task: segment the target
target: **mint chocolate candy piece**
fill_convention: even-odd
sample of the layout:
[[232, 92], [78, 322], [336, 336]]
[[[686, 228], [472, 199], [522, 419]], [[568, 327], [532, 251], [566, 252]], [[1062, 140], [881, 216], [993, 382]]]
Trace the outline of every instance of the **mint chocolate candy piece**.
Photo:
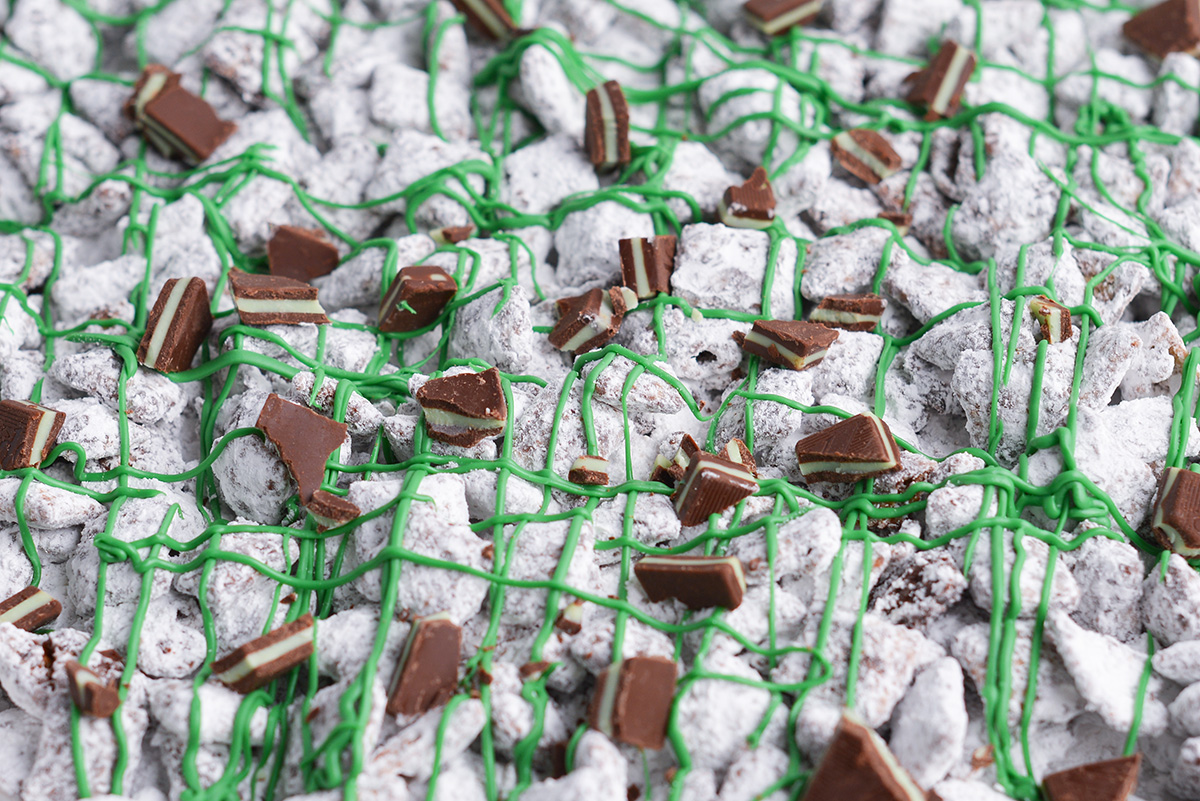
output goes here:
[[231, 653], [212, 665], [213, 676], [238, 693], [245, 694], [264, 686], [308, 659], [314, 651], [314, 620], [311, 614], [305, 614], [296, 620], [285, 624], [277, 629], [240, 646]]
[[144, 366], [166, 373], [180, 372], [189, 369], [195, 356], [212, 327], [209, 295], [204, 281], [198, 277], [170, 279], [165, 283], [148, 317], [146, 328], [137, 352], [137, 359]]
[[880, 296], [870, 292], [830, 296], [823, 299], [810, 316], [810, 321], [832, 328], [851, 331], [872, 331], [879, 322], [886, 307], [886, 301]]
[[267, 399], [255, 424], [278, 450], [281, 458], [296, 482], [301, 503], [308, 505], [324, 479], [328, 459], [344, 442], [347, 430], [346, 424], [334, 421], [306, 407], [284, 399], [273, 393]]
[[94, 717], [108, 718], [114, 714], [120, 705], [120, 697], [116, 685], [102, 681], [96, 673], [76, 660], [71, 660], [66, 663], [69, 694], [74, 704], [82, 714]]
[[1070, 309], [1043, 295], [1037, 295], [1028, 302], [1030, 311], [1040, 324], [1042, 338], [1051, 344], [1069, 341], [1072, 335], [1072, 319]]
[[973, 51], [951, 40], [947, 40], [927, 67], [909, 76], [905, 81], [912, 85], [905, 100], [926, 107], [925, 120], [934, 120], [951, 116], [957, 112], [964, 88], [975, 68], [977, 60]]
[[582, 295], [558, 300], [557, 307], [560, 317], [549, 336], [550, 343], [560, 350], [573, 352], [576, 356], [604, 345], [618, 333], [626, 312], [637, 306], [637, 299], [633, 291], [625, 287], [614, 287], [606, 291], [598, 288], [590, 290]]
[[811, 778], [802, 801], [926, 801], [926, 795], [892, 754], [884, 741], [852, 712], [845, 712], [832, 741]]
[[329, 320], [318, 300], [318, 289], [305, 282], [281, 276], [248, 273], [234, 268], [229, 274], [230, 286], [241, 322], [248, 325], [298, 324], [303, 323], [328, 324]]
[[6, 399], [0, 401], [0, 469], [11, 470], [40, 466], [53, 448], [60, 430], [66, 418], [66, 414], [29, 401]]
[[451, 0], [456, 9], [465, 15], [468, 21], [474, 29], [492, 39], [503, 43], [517, 33], [517, 26], [501, 0]]
[[822, 0], [750, 0], [743, 6], [746, 17], [750, 24], [766, 35], [773, 36], [784, 32], [796, 26], [809, 24], [815, 20], [822, 6]]
[[587, 716], [588, 724], [615, 740], [641, 748], [660, 749], [665, 743], [671, 708], [674, 698], [677, 670], [675, 661], [662, 657], [648, 657], [642, 656], [620, 661], [604, 670], [598, 678]]
[[801, 473], [808, 482], [831, 482], [850, 483], [897, 470], [900, 466], [900, 451], [886, 423], [875, 415], [864, 413], [839, 422], [798, 442], [795, 447]]
[[1043, 789], [1048, 801], [1126, 801], [1136, 788], [1141, 758], [1140, 752], [1130, 756], [1086, 764], [1047, 775], [1043, 779]]
[[1152, 525], [1153, 532], [1163, 547], [1187, 557], [1200, 556], [1200, 475], [1185, 468], [1167, 467], [1160, 481]]
[[601, 86], [591, 89], [587, 94], [584, 138], [589, 161], [599, 170], [607, 170], [628, 165], [632, 159], [629, 138], [629, 109], [622, 89], [618, 81], [609, 81]]
[[485, 439], [502, 433], [506, 424], [508, 411], [498, 369], [492, 368], [481, 373], [463, 373], [431, 379], [417, 390], [416, 397], [424, 412], [426, 432], [435, 440], [456, 446], [470, 447]]
[[607, 485], [609, 478], [607, 461], [604, 457], [589, 455], [582, 455], [575, 459], [568, 473], [568, 480], [575, 484], [601, 486]]
[[333, 528], [351, 521], [362, 515], [358, 506], [344, 497], [324, 490], [317, 490], [312, 495], [305, 507], [308, 512], [312, 514], [317, 521], [321, 529]]
[[794, 370], [802, 370], [818, 364], [826, 355], [829, 347], [838, 337], [837, 331], [816, 323], [790, 320], [761, 320], [755, 322], [750, 332], [736, 337], [745, 353], [757, 356], [779, 366]]
[[144, 69], [134, 88], [134, 93], [125, 105], [125, 112], [153, 146], [166, 158], [179, 158], [192, 165], [199, 164], [208, 158], [237, 128], [235, 123], [219, 119], [209, 103], [180, 86], [180, 75], [159, 64], [151, 64]]
[[883, 136], [871, 129], [854, 129], [838, 133], [830, 142], [831, 153], [845, 170], [869, 184], [877, 184], [899, 171], [902, 161], [900, 156]]
[[719, 216], [722, 222], [728, 226], [763, 230], [774, 222], [776, 201], [766, 170], [761, 166], [756, 168], [749, 179], [740, 186], [731, 186], [726, 189], [718, 207]]
[[746, 588], [744, 573], [740, 560], [735, 556], [655, 555], [645, 557], [635, 564], [634, 572], [650, 600], [656, 602], [671, 598], [677, 599], [693, 610], [715, 607], [734, 609], [740, 605]]
[[702, 450], [692, 436], [685, 434], [672, 459], [668, 460], [660, 455], [656, 457], [650, 480], [658, 481], [673, 487], [686, 471], [692, 458]]
[[1161, 59], [1172, 52], [1182, 52], [1197, 55], [1200, 51], [1200, 8], [1194, 0], [1167, 0], [1167, 1], [1142, 10], [1127, 21], [1122, 28], [1125, 36], [1143, 50]]
[[0, 603], [0, 623], [11, 623], [18, 628], [28, 631], [34, 631], [43, 627], [57, 618], [63, 612], [61, 603], [44, 590], [34, 586], [28, 586]]
[[269, 274], [307, 282], [330, 273], [338, 266], [340, 258], [337, 248], [327, 237], [323, 230], [284, 225], [276, 229], [267, 246]]
[[701, 452], [690, 460], [687, 469], [681, 478], [673, 498], [675, 509], [682, 525], [691, 526], [704, 523], [710, 515], [720, 513], [758, 491], [758, 483], [754, 476], [744, 465], [724, 459], [709, 453]]
[[461, 628], [451, 621], [447, 612], [416, 619], [412, 626], [389, 690], [386, 712], [390, 715], [417, 715], [446, 702], [454, 693], [457, 686], [462, 634]]
[[621, 265], [623, 285], [634, 291], [638, 299], [649, 299], [661, 292], [670, 293], [670, 277], [674, 268], [677, 241], [674, 235], [619, 239], [618, 246]]
[[401, 269], [389, 288], [380, 307], [378, 319], [380, 331], [392, 333], [415, 331], [433, 324], [458, 290], [456, 280], [441, 268], [434, 266], [410, 266]]

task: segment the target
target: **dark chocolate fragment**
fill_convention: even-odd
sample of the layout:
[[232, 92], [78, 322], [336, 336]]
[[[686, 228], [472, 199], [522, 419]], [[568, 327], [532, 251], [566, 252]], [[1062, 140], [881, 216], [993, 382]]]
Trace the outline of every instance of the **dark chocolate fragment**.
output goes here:
[[934, 120], [951, 116], [957, 113], [964, 88], [975, 68], [977, 61], [974, 52], [952, 40], [947, 40], [942, 45], [935, 57], [926, 68], [910, 75], [905, 81], [912, 85], [905, 99], [909, 102], [926, 107], [925, 120]]
[[497, 41], [505, 41], [513, 37], [517, 32], [517, 26], [501, 0], [451, 0], [454, 6], [465, 15], [472, 26], [481, 33]]
[[299, 618], [280, 627], [269, 633], [242, 645], [223, 658], [213, 663], [212, 672], [217, 679], [238, 693], [246, 694], [264, 686], [309, 658], [313, 654], [314, 620], [312, 615], [306, 613]]
[[270, 274], [307, 282], [330, 273], [339, 265], [340, 257], [337, 248], [327, 237], [323, 230], [283, 225], [276, 229], [267, 247]]
[[361, 510], [353, 503], [346, 498], [323, 490], [316, 490], [305, 507], [316, 519], [322, 528], [329, 529], [350, 522], [361, 515]]
[[448, 226], [430, 231], [430, 236], [438, 243], [442, 245], [456, 244], [465, 241], [473, 236], [476, 230], [474, 225], [469, 224], [464, 226]]
[[1141, 758], [1140, 752], [1130, 756], [1086, 764], [1047, 775], [1043, 778], [1043, 789], [1048, 801], [1126, 801], [1136, 788]]
[[94, 717], [108, 718], [114, 714], [120, 705], [120, 696], [116, 686], [101, 680], [97, 674], [76, 660], [71, 660], [66, 663], [69, 691], [72, 701], [82, 714]]
[[1123, 29], [1125, 36], [1143, 50], [1161, 59], [1172, 52], [1182, 52], [1200, 56], [1200, 6], [1193, 0], [1167, 0], [1162, 3], [1144, 9], [1125, 22]]
[[724, 224], [731, 227], [751, 228], [760, 230], [768, 227], [774, 222], [776, 201], [766, 170], [761, 166], [756, 168], [749, 179], [740, 186], [731, 186], [726, 189], [718, 207], [719, 217]]
[[577, 634], [582, 631], [583, 611], [583, 603], [580, 601], [573, 601], [565, 607], [556, 620], [555, 627], [569, 635]]
[[18, 628], [28, 631], [34, 631], [43, 627], [58, 617], [62, 611], [61, 603], [44, 590], [34, 586], [28, 586], [0, 603], [0, 623], [11, 623]]
[[327, 324], [329, 320], [319, 302], [317, 289], [305, 282], [280, 276], [247, 273], [234, 268], [229, 274], [229, 282], [241, 322], [248, 325], [296, 324], [303, 323]]
[[637, 299], [633, 291], [625, 287], [614, 287], [606, 291], [598, 288], [593, 289], [579, 296], [561, 299], [557, 303], [559, 319], [549, 335], [550, 343], [560, 350], [573, 352], [576, 356], [602, 346], [618, 333], [626, 311], [637, 306]]
[[379, 311], [379, 330], [390, 333], [415, 331], [433, 324], [458, 290], [457, 282], [441, 267], [431, 266], [411, 266], [401, 269], [385, 295]]
[[670, 278], [674, 267], [676, 247], [676, 237], [672, 235], [623, 239], [618, 241], [623, 285], [633, 290], [639, 299], [653, 298], [660, 292], [670, 292]]
[[816, 323], [790, 320], [760, 320], [755, 322], [750, 333], [736, 337], [745, 353], [758, 356], [774, 364], [794, 370], [802, 370], [818, 364], [826, 355], [829, 347], [838, 337], [837, 331]]
[[390, 715], [417, 715], [446, 702], [454, 693], [457, 686], [462, 634], [461, 628], [450, 620], [447, 612], [416, 619], [413, 624], [390, 686], [386, 712]]
[[734, 438], [729, 440], [719, 455], [729, 461], [737, 463], [743, 466], [753, 475], [758, 478], [757, 465], [752, 453], [744, 441], [738, 438]]
[[146, 328], [137, 352], [137, 360], [146, 367], [167, 373], [178, 372], [189, 369], [196, 354], [212, 327], [209, 295], [204, 281], [197, 276], [185, 279], [170, 279], [164, 285], [148, 317]]
[[875, 415], [864, 413], [839, 422], [798, 442], [795, 446], [801, 472], [807, 482], [831, 482], [850, 483], [897, 470], [900, 466], [900, 452], [887, 424]]
[[1043, 295], [1037, 295], [1029, 301], [1030, 311], [1040, 324], [1042, 338], [1051, 344], [1055, 344], [1070, 340], [1072, 335], [1072, 321], [1070, 309]]
[[0, 401], [0, 469], [11, 470], [40, 466], [53, 448], [60, 430], [66, 418], [66, 414], [29, 401], [6, 399]]
[[860, 128], [841, 132], [832, 138], [830, 145], [831, 153], [847, 171], [869, 184], [876, 184], [899, 171], [902, 161], [899, 155], [885, 138], [874, 130]]
[[656, 457], [655, 464], [649, 480], [658, 481], [673, 487], [686, 471], [691, 459], [702, 450], [692, 436], [685, 434], [673, 458], [669, 461], [660, 455]]
[[134, 93], [125, 104], [124, 111], [151, 143], [167, 158], [181, 158], [193, 166], [205, 160], [238, 128], [235, 123], [219, 119], [209, 103], [180, 86], [181, 76], [158, 64], [151, 64], [144, 69], [134, 88]]
[[631, 151], [629, 139], [629, 109], [622, 89], [618, 81], [609, 81], [601, 86], [591, 89], [587, 94], [584, 138], [589, 161], [598, 169], [603, 170], [627, 166], [631, 160]]
[[1200, 475], [1185, 468], [1167, 467], [1160, 481], [1152, 525], [1153, 532], [1163, 547], [1187, 557], [1200, 556]]
[[710, 515], [719, 513], [752, 495], [758, 490], [758, 482], [745, 466], [705, 452], [701, 452], [690, 460], [688, 467], [681, 479], [673, 497], [676, 512], [683, 526], [697, 525], [706, 522]]
[[815, 20], [822, 6], [822, 0], [749, 0], [744, 5], [744, 11], [749, 23], [769, 37], [785, 32], [795, 26], [808, 24]]
[[886, 210], [878, 213], [877, 217], [891, 223], [897, 228], [897, 233], [901, 236], [907, 236], [913, 221], [912, 214], [904, 211], [890, 211]]
[[281, 458], [296, 482], [301, 504], [309, 504], [325, 477], [326, 464], [331, 454], [343, 444], [347, 430], [346, 424], [334, 421], [304, 406], [284, 399], [272, 392], [265, 403], [255, 424], [278, 450]]
[[486, 438], [502, 434], [509, 414], [498, 369], [492, 368], [481, 373], [461, 373], [429, 380], [416, 391], [416, 399], [424, 411], [426, 432], [436, 441], [469, 448]]
[[649, 600], [656, 602], [675, 597], [692, 610], [716, 607], [735, 610], [740, 604], [746, 588], [744, 573], [740, 560], [733, 556], [664, 555], [643, 557], [633, 568]]
[[602, 486], [607, 485], [609, 478], [607, 464], [607, 459], [599, 456], [583, 455], [575, 459], [568, 473], [568, 480], [576, 484]]
[[886, 301], [878, 295], [871, 293], [856, 293], [858, 294], [835, 295], [824, 298], [809, 317], [811, 321], [828, 327], [851, 331], [872, 331], [879, 322], [886, 307]]
[[891, 753], [884, 741], [852, 712], [845, 712], [833, 739], [805, 790], [804, 801], [926, 801], [926, 795]]
[[643, 657], [625, 659], [604, 670], [598, 678], [587, 716], [589, 725], [618, 741], [641, 748], [660, 749], [664, 745], [674, 696], [677, 670], [675, 662], [663, 657]]

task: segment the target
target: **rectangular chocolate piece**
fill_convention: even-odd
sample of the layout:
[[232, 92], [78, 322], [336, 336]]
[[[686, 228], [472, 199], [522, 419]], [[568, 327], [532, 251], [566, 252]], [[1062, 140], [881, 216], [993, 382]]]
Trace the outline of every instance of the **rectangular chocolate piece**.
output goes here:
[[637, 298], [633, 291], [625, 287], [615, 287], [605, 291], [597, 287], [579, 296], [561, 299], [556, 304], [560, 316], [549, 336], [550, 343], [558, 349], [571, 352], [577, 356], [588, 351], [601, 347], [614, 337], [619, 330], [626, 312], [637, 305]]
[[456, 9], [465, 15], [473, 28], [492, 39], [502, 42], [511, 38], [517, 31], [517, 27], [501, 0], [451, 0]]
[[1047, 775], [1043, 779], [1043, 790], [1048, 801], [1126, 801], [1136, 789], [1141, 759], [1140, 752], [1129, 756], [1085, 764]]
[[326, 465], [330, 455], [344, 444], [348, 425], [330, 419], [304, 406], [284, 399], [273, 393], [267, 397], [255, 425], [279, 451], [280, 457], [296, 482], [301, 503], [306, 505], [310, 503], [325, 477]]
[[1070, 340], [1072, 335], [1072, 321], [1070, 309], [1043, 295], [1038, 295], [1031, 299], [1029, 303], [1030, 311], [1040, 324], [1042, 338], [1051, 344], [1055, 344]]
[[1182, 52], [1194, 55], [1200, 54], [1200, 5], [1194, 0], [1167, 0], [1162, 3], [1141, 10], [1124, 24], [1123, 31], [1126, 37], [1143, 50], [1161, 59], [1172, 52]]
[[327, 237], [323, 230], [284, 225], [276, 229], [267, 246], [268, 266], [270, 274], [307, 282], [330, 273], [339, 265], [340, 256], [337, 248]]
[[380, 331], [392, 333], [415, 331], [434, 324], [448, 303], [452, 300], [458, 289], [456, 281], [441, 267], [429, 266], [410, 266], [401, 269], [386, 293], [380, 307], [378, 319]]
[[416, 391], [416, 398], [424, 413], [426, 432], [435, 440], [456, 446], [470, 447], [489, 437], [494, 437], [504, 432], [508, 411], [499, 372], [495, 367], [479, 373], [461, 373], [429, 380]]
[[877, 326], [886, 307], [886, 302], [881, 296], [870, 293], [856, 293], [858, 294], [835, 295], [824, 298], [810, 316], [810, 321], [832, 328], [851, 331], [871, 331]]
[[743, 6], [748, 21], [756, 28], [768, 36], [773, 36], [785, 32], [795, 26], [808, 24], [814, 21], [821, 9], [822, 0], [750, 0]]
[[887, 744], [852, 712], [845, 712], [832, 741], [811, 778], [804, 797], [806, 801], [848, 801], [852, 799], [870, 799], [874, 801], [926, 801], [926, 795], [889, 750]]
[[55, 445], [58, 434], [66, 418], [66, 414], [28, 401], [5, 399], [0, 402], [0, 469], [11, 470], [40, 466]]
[[307, 613], [296, 620], [286, 624], [271, 632], [242, 645], [212, 666], [212, 675], [238, 693], [247, 694], [264, 686], [308, 659], [313, 654], [314, 622], [312, 615]]
[[767, 173], [762, 166], [756, 168], [749, 179], [740, 186], [731, 186], [726, 189], [718, 207], [719, 218], [727, 226], [761, 230], [770, 226], [774, 220], [776, 201]]
[[588, 91], [586, 100], [585, 145], [589, 160], [597, 169], [604, 170], [627, 166], [631, 160], [631, 149], [629, 139], [629, 109], [622, 89], [618, 81], [610, 81]]
[[56, 619], [62, 613], [62, 604], [45, 591], [35, 586], [28, 586], [0, 603], [0, 623], [11, 623], [17, 627], [26, 631], [36, 631]]
[[120, 704], [120, 696], [116, 687], [103, 681], [91, 670], [75, 660], [71, 660], [66, 663], [69, 694], [74, 704], [82, 714], [94, 717], [109, 718], [115, 713]]
[[607, 459], [598, 456], [584, 455], [575, 459], [568, 473], [568, 480], [575, 484], [603, 486], [607, 485], [609, 478], [607, 464]]
[[1188, 469], [1167, 466], [1160, 481], [1152, 525], [1153, 532], [1163, 547], [1187, 557], [1200, 556], [1200, 475]]
[[902, 162], [901, 158], [886, 139], [876, 131], [869, 129], [852, 129], [840, 133], [833, 137], [830, 144], [832, 154], [847, 171], [869, 184], [877, 184], [898, 172]]
[[391, 684], [386, 711], [390, 715], [418, 715], [446, 702], [455, 692], [457, 687], [462, 633], [461, 628], [450, 620], [448, 612], [416, 619], [413, 624]]
[[925, 120], [934, 120], [951, 116], [957, 112], [964, 88], [975, 68], [977, 61], [974, 52], [951, 40], [946, 40], [934, 59], [925, 69], [910, 75], [907, 80], [912, 85], [906, 98], [908, 102], [926, 106]]
[[633, 290], [638, 299], [651, 299], [661, 292], [670, 293], [670, 278], [674, 267], [677, 238], [671, 234], [661, 236], [620, 239], [618, 243], [621, 265], [623, 285]]
[[125, 111], [134, 121], [137, 128], [145, 133], [148, 140], [167, 158], [181, 158], [193, 166], [207, 159], [237, 128], [235, 123], [221, 120], [207, 102], [183, 88], [179, 82], [181, 76], [158, 64], [150, 64], [143, 72], [135, 86], [134, 94], [126, 104]]
[[691, 526], [704, 523], [713, 514], [720, 513], [758, 491], [758, 482], [745, 466], [702, 451], [691, 460], [673, 497], [675, 509], [683, 526]]
[[137, 352], [138, 361], [146, 367], [167, 373], [179, 372], [189, 369], [196, 354], [212, 327], [209, 295], [204, 281], [196, 276], [185, 279], [169, 279], [163, 287], [149, 315], [146, 328]]
[[634, 572], [650, 600], [656, 602], [674, 597], [693, 610], [715, 607], [734, 609], [740, 605], [746, 588], [744, 573], [740, 560], [736, 557], [677, 555], [647, 556], [635, 564]]
[[229, 274], [230, 285], [241, 322], [248, 325], [298, 324], [303, 323], [328, 324], [329, 320], [318, 300], [318, 289], [304, 282], [279, 276], [246, 273], [235, 268]]
[[899, 449], [886, 423], [875, 415], [864, 413], [839, 422], [798, 442], [795, 447], [801, 473], [808, 482], [818, 481], [848, 483], [876, 476], [899, 469], [901, 463]]
[[774, 364], [794, 370], [803, 370], [820, 363], [838, 336], [838, 332], [818, 323], [789, 320], [761, 320], [755, 322], [751, 331], [740, 338], [741, 347], [746, 353], [760, 357]]
[[674, 698], [677, 670], [675, 662], [663, 657], [640, 656], [620, 661], [606, 669], [599, 676], [588, 711], [588, 724], [615, 740], [641, 748], [660, 750], [665, 743], [670, 714]]

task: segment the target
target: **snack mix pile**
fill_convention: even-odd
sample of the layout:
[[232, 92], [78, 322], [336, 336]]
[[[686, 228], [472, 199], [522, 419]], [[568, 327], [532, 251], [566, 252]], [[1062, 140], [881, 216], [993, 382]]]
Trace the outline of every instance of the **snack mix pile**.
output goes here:
[[422, 0], [6, 0], [0, 17], [0, 799], [487, 801], [1171, 801], [1200, 798], [1200, 573], [1200, 397], [1200, 142], [1200, 6], [1196, 0]]

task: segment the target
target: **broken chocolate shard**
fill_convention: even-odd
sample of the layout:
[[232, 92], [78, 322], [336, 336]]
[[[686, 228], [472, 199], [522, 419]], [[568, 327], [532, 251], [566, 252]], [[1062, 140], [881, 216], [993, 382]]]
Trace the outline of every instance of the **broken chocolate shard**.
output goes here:
[[757, 465], [751, 451], [744, 441], [738, 438], [734, 438], [729, 440], [719, 455], [728, 460], [742, 465], [754, 476], [758, 478]]
[[457, 446], [470, 447], [489, 437], [497, 436], [503, 432], [507, 419], [508, 411], [499, 372], [495, 367], [479, 373], [461, 373], [429, 380], [416, 391], [416, 398], [424, 412], [426, 432], [435, 440]]
[[803, 370], [818, 364], [826, 355], [830, 346], [838, 338], [838, 332], [819, 323], [789, 320], [761, 320], [755, 322], [750, 332], [738, 338], [742, 348], [746, 353], [758, 356], [774, 364], [793, 370]]
[[88, 716], [106, 718], [111, 717], [120, 706], [120, 697], [116, 685], [102, 681], [96, 673], [76, 660], [71, 660], [66, 663], [69, 693], [73, 702], [80, 713]]
[[385, 295], [380, 307], [378, 319], [380, 331], [391, 333], [415, 331], [434, 324], [459, 288], [453, 277], [440, 267], [430, 265], [405, 267], [400, 270]]
[[830, 144], [831, 153], [846, 170], [868, 184], [876, 184], [890, 177], [900, 170], [902, 161], [899, 155], [885, 138], [874, 130], [860, 128], [841, 132], [833, 137]]
[[43, 627], [57, 618], [63, 612], [61, 603], [44, 590], [34, 586], [28, 586], [0, 603], [0, 623], [11, 623], [17, 627], [26, 631], [34, 631]]
[[461, 649], [462, 629], [450, 619], [448, 612], [419, 618], [413, 623], [390, 686], [386, 711], [390, 715], [414, 715], [423, 713], [446, 702], [454, 693], [458, 684], [458, 671]]
[[601, 486], [607, 485], [609, 479], [607, 463], [607, 459], [599, 456], [583, 455], [575, 459], [568, 473], [568, 480], [574, 484]]
[[743, 6], [746, 17], [750, 24], [768, 36], [777, 35], [797, 26], [809, 24], [815, 20], [822, 7], [822, 0], [749, 0]]
[[662, 555], [645, 557], [635, 564], [634, 572], [650, 600], [657, 603], [671, 597], [677, 599], [689, 608], [695, 610], [716, 607], [735, 609], [740, 605], [746, 588], [744, 572], [740, 560], [733, 556]]
[[855, 294], [835, 295], [824, 298], [810, 316], [810, 321], [827, 327], [850, 331], [871, 331], [877, 326], [886, 307], [886, 302], [881, 296], [871, 293], [857, 293]]
[[886, 423], [873, 414], [863, 413], [837, 423], [798, 442], [795, 447], [801, 473], [808, 482], [835, 482], [848, 483], [894, 471], [900, 468], [900, 451]]
[[166, 158], [180, 158], [192, 165], [202, 163], [237, 129], [236, 124], [219, 118], [207, 102], [180, 86], [180, 75], [159, 64], [151, 64], [144, 69], [134, 88], [134, 93], [125, 104], [124, 111], [153, 146]]
[[322, 529], [328, 529], [350, 522], [361, 515], [361, 511], [358, 506], [344, 497], [322, 490], [316, 490], [305, 507], [308, 512], [313, 515]]
[[1200, 556], [1200, 475], [1185, 468], [1167, 467], [1162, 476], [1155, 505], [1152, 528], [1162, 547], [1188, 557]]
[[942, 45], [935, 57], [926, 68], [910, 75], [905, 81], [912, 85], [906, 97], [908, 102], [926, 107], [925, 120], [934, 120], [951, 116], [957, 113], [964, 88], [975, 68], [977, 61], [974, 52], [952, 40], [947, 40]]
[[1195, 0], [1169, 0], [1142, 10], [1124, 23], [1123, 30], [1125, 36], [1141, 49], [1161, 59], [1172, 52], [1179, 52], [1200, 55], [1200, 7]]
[[276, 229], [267, 246], [269, 273], [275, 275], [306, 282], [331, 273], [338, 265], [340, 258], [337, 248], [327, 237], [323, 230], [284, 225]]
[[576, 356], [603, 346], [618, 333], [626, 312], [637, 306], [637, 299], [633, 291], [625, 287], [616, 287], [606, 290], [595, 288], [579, 296], [561, 299], [557, 303], [559, 318], [549, 336], [550, 343], [558, 349], [571, 352]]
[[675, 661], [662, 657], [639, 656], [617, 662], [604, 670], [598, 678], [587, 716], [589, 725], [615, 740], [638, 747], [657, 750], [664, 746], [674, 695], [677, 671]]
[[331, 454], [342, 446], [347, 432], [347, 424], [334, 421], [304, 406], [284, 399], [273, 392], [267, 399], [255, 424], [279, 452], [281, 458], [296, 482], [301, 504], [308, 505], [324, 480], [327, 462]]
[[803, 797], [804, 801], [925, 801], [927, 796], [893, 755], [884, 741], [852, 712], [847, 711], [843, 715], [832, 741], [811, 778]]
[[451, 0], [454, 6], [465, 15], [471, 26], [481, 33], [497, 41], [503, 42], [513, 37], [517, 32], [517, 26], [501, 0]]
[[685, 434], [672, 459], [668, 460], [660, 455], [656, 457], [654, 468], [649, 479], [664, 483], [673, 488], [686, 471], [691, 459], [702, 450], [692, 436]]
[[476, 229], [474, 225], [469, 224], [464, 226], [448, 226], [430, 231], [431, 238], [440, 245], [445, 245], [456, 244], [465, 241], [473, 236]]
[[589, 160], [595, 168], [605, 170], [627, 166], [631, 160], [631, 151], [629, 139], [629, 109], [622, 89], [618, 81], [609, 81], [587, 92], [584, 137]]
[[623, 285], [633, 290], [639, 299], [649, 299], [661, 292], [670, 293], [670, 277], [674, 268], [677, 239], [671, 235], [640, 237], [619, 240], [618, 245], [621, 265]]
[[314, 622], [312, 615], [306, 613], [299, 618], [280, 627], [269, 633], [242, 645], [212, 665], [212, 674], [220, 681], [238, 693], [246, 694], [264, 686], [305, 661], [313, 654]]
[[235, 268], [229, 274], [230, 285], [241, 322], [248, 325], [298, 324], [303, 323], [328, 324], [329, 320], [318, 300], [318, 290], [308, 283], [280, 276], [247, 273]]
[[1048, 801], [1126, 801], [1136, 788], [1141, 758], [1140, 752], [1130, 756], [1086, 764], [1047, 775], [1043, 779], [1043, 789]]
[[189, 369], [196, 354], [212, 327], [209, 295], [204, 281], [198, 277], [169, 279], [164, 285], [149, 315], [145, 331], [137, 351], [137, 360], [144, 366], [167, 374]]
[[576, 600], [567, 605], [560, 614], [556, 620], [555, 627], [569, 635], [577, 634], [582, 630], [583, 614], [583, 602]]
[[739, 186], [731, 186], [726, 189], [718, 207], [719, 217], [726, 226], [763, 230], [774, 222], [776, 201], [766, 170], [762, 167], [757, 167], [747, 181]]
[[1070, 309], [1043, 295], [1037, 295], [1028, 302], [1030, 311], [1040, 324], [1042, 338], [1052, 345], [1071, 340], [1072, 332], [1072, 321]]
[[904, 211], [885, 211], [878, 213], [878, 218], [891, 223], [897, 229], [897, 233], [902, 237], [907, 235], [912, 224], [913, 220], [912, 214]]
[[66, 414], [29, 401], [10, 399], [0, 400], [0, 469], [11, 470], [40, 466], [53, 448], [60, 430], [66, 418]]
[[681, 478], [673, 499], [676, 512], [683, 526], [691, 526], [704, 523], [713, 514], [720, 513], [755, 493], [758, 489], [758, 482], [745, 466], [705, 452], [701, 452], [691, 459], [687, 469]]

